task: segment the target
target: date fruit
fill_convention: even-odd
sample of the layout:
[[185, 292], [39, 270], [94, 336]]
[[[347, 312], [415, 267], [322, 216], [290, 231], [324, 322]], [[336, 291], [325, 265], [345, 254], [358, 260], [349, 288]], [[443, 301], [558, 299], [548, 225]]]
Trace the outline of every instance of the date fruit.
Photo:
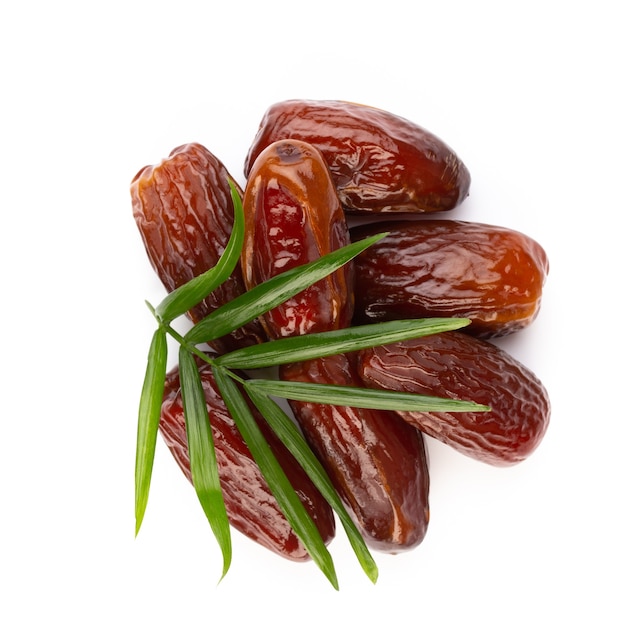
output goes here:
[[[145, 167], [137, 173], [130, 186], [133, 214], [151, 264], [165, 288], [170, 292], [214, 266], [223, 252], [231, 233], [234, 217], [228, 172], [222, 162], [200, 144], [190, 143], [176, 148], [160, 164]], [[188, 316], [195, 323], [206, 317], [209, 313], [245, 291], [240, 265], [230, 277], [201, 303], [192, 309]], [[258, 343], [266, 338], [261, 325], [255, 321], [211, 343], [211, 347], [219, 353]]]
[[361, 380], [369, 387], [471, 401], [490, 406], [491, 412], [398, 412], [405, 420], [423, 432], [471, 457], [493, 465], [509, 465], [522, 461], [534, 451], [543, 438], [549, 422], [550, 404], [547, 392], [536, 375], [506, 352], [493, 344], [460, 332], [454, 331], [363, 350], [358, 353], [358, 370]]
[[[300, 561], [310, 559], [308, 553], [284, 516], [233, 420], [219, 392], [210, 368], [205, 362], [199, 368], [210, 418], [221, 484], [229, 521], [234, 528], [261, 545], [290, 560]], [[251, 407], [267, 441], [311, 517], [316, 524], [325, 543], [329, 543], [335, 535], [335, 524], [332, 510], [292, 455], [275, 436], [262, 417]], [[188, 480], [192, 481], [178, 368], [168, 372], [159, 428], [169, 449]]]
[[465, 165], [450, 147], [432, 133], [404, 118], [383, 110], [349, 102], [330, 100], [288, 100], [272, 104], [264, 115], [245, 161], [244, 172], [249, 172], [261, 152], [274, 141], [287, 139], [304, 141], [317, 147], [322, 153], [329, 167], [341, 201], [347, 211], [355, 213], [386, 212], [403, 212], [418, 213], [449, 210], [461, 203], [469, 193], [470, 175]]
[[[243, 202], [245, 217], [245, 236], [241, 260], [245, 285], [249, 289], [284, 271], [305, 264], [349, 243], [347, 223], [325, 162], [317, 149], [300, 141], [285, 140], [273, 143], [260, 154], [249, 174]], [[277, 338], [343, 328], [349, 324], [353, 309], [353, 265], [349, 263], [338, 270], [267, 313], [262, 319], [268, 336]]]
[[[290, 405], [307, 441], [326, 470], [369, 546], [377, 550], [394, 553], [410, 549], [422, 542], [427, 529], [429, 518], [429, 477], [426, 453], [422, 434], [391, 411], [374, 410], [294, 401], [290, 401]], [[353, 361], [355, 355], [338, 355], [284, 366], [279, 370], [282, 380], [362, 386], [357, 376]]]
[[453, 220], [407, 220], [395, 222], [381, 222], [353, 227], [350, 232], [353, 242], [379, 232], [389, 232], [387, 236], [355, 258], [355, 304], [354, 323], [363, 323], [426, 317], [467, 317], [473, 322], [464, 331], [479, 337], [490, 338], [507, 335], [529, 325], [539, 313], [543, 287], [550, 267], [545, 251], [536, 241], [517, 231], [493, 225]]

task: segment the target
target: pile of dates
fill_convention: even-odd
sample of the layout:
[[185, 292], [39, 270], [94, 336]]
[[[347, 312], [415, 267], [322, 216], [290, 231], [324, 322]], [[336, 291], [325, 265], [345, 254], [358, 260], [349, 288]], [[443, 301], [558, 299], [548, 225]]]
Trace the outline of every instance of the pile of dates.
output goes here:
[[[537, 316], [548, 268], [547, 254], [537, 242], [521, 233], [500, 226], [441, 218], [441, 214], [458, 206], [469, 195], [470, 173], [458, 156], [439, 138], [408, 120], [379, 109], [340, 101], [289, 100], [272, 105], [266, 112], [244, 162], [245, 188], [240, 189], [245, 216], [244, 245], [239, 265], [227, 281], [187, 315], [195, 323], [236, 296], [275, 275], [377, 232], [390, 233], [347, 265], [241, 329], [208, 345], [215, 354], [273, 339], [395, 319], [456, 316], [470, 319], [472, 324], [461, 330], [281, 367], [278, 375], [284, 380], [353, 385], [473, 401], [491, 406], [491, 412], [455, 413], [401, 412], [353, 408], [295, 401], [289, 402], [296, 421], [371, 549], [394, 553], [413, 548], [423, 541], [429, 521], [429, 475], [425, 434], [481, 462], [499, 466], [515, 464], [528, 457], [542, 440], [549, 422], [550, 406], [547, 390], [530, 370], [490, 340], [525, 329]], [[201, 144], [187, 144], [173, 150], [161, 163], [141, 169], [131, 183], [132, 210], [152, 266], [169, 292], [215, 265], [226, 245], [234, 222], [229, 175], [222, 162]], [[208, 366], [201, 369], [227, 509], [233, 528], [290, 560], [305, 560], [309, 557], [284, 517], [228, 413]], [[336, 533], [333, 512], [303, 471], [258, 415], [259, 424], [326, 542]], [[178, 371], [168, 373], [159, 430], [185, 475], [191, 479]]]

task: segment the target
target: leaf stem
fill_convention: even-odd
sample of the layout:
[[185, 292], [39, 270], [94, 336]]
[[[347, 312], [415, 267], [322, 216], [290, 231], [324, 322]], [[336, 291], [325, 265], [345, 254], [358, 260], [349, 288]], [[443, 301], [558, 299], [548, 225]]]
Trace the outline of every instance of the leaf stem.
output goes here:
[[178, 342], [181, 348], [196, 356], [210, 365], [213, 365], [214, 359], [195, 345], [186, 340], [184, 336], [182, 335], [168, 324], [164, 324], [164, 327], [167, 333]]

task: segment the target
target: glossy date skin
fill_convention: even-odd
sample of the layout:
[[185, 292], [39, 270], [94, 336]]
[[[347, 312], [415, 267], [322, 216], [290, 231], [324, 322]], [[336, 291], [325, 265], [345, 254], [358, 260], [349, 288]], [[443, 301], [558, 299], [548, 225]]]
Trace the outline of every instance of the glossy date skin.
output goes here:
[[[225, 405], [217, 387], [209, 366], [204, 363], [199, 366], [212, 429], [221, 484], [228, 516], [232, 526], [257, 543], [290, 560], [303, 561], [310, 559], [308, 553], [284, 516]], [[335, 535], [335, 524], [332, 510], [293, 457], [277, 438], [252, 406], [257, 422], [277, 459], [319, 530], [322, 538], [327, 545]], [[167, 376], [159, 429], [169, 449], [188, 480], [192, 481], [178, 369], [174, 368]]]
[[543, 288], [549, 271], [548, 259], [544, 250], [536, 241], [517, 231], [493, 225], [453, 220], [405, 220], [394, 222], [381, 222], [353, 227], [350, 232], [353, 242], [379, 232], [389, 232], [387, 236], [355, 258], [355, 304], [354, 323], [365, 323], [399, 319], [430, 317], [468, 317], [472, 323], [464, 331], [482, 338], [492, 338], [510, 334], [526, 327], [536, 318], [540, 308]]
[[[301, 141], [279, 141], [271, 145], [260, 154], [250, 172], [243, 201], [246, 228], [241, 260], [245, 285], [249, 289], [280, 273], [314, 260], [349, 243], [347, 223], [325, 162], [317, 149]], [[352, 263], [348, 263], [325, 279], [321, 280], [263, 316], [262, 321], [269, 336], [273, 338], [293, 336], [342, 328], [349, 324], [353, 309], [353, 274]]]
[[550, 401], [546, 390], [536, 375], [506, 352], [493, 344], [460, 332], [454, 331], [363, 350], [358, 353], [358, 372], [363, 383], [369, 387], [421, 394], [444, 398], [467, 400], [490, 406], [491, 412], [398, 412], [407, 422], [423, 432], [473, 458], [497, 466], [515, 464], [527, 458], [536, 448], [543, 438], [549, 423]]
[[[223, 252], [231, 233], [234, 217], [229, 181], [231, 177], [222, 162], [200, 144], [190, 143], [176, 148], [158, 165], [146, 166], [136, 174], [130, 186], [133, 214], [151, 264], [165, 288], [170, 292], [214, 266]], [[237, 266], [231, 276], [201, 303], [190, 311], [188, 316], [195, 324], [217, 308], [245, 291], [240, 265]], [[255, 321], [229, 335], [211, 342], [211, 347], [219, 354], [265, 340], [265, 334], [259, 322]]]
[[[324, 467], [370, 548], [391, 553], [408, 550], [421, 543], [426, 533], [429, 519], [429, 476], [425, 446], [422, 434], [391, 411], [374, 410], [291, 401], [290, 404], [296, 419], [312, 449]], [[352, 356], [338, 355], [281, 367], [280, 374], [282, 380], [362, 386], [356, 374]]]
[[249, 172], [260, 152], [273, 142], [282, 139], [302, 140], [315, 146], [320, 150], [329, 166], [341, 201], [347, 211], [354, 213], [389, 212], [419, 213], [450, 210], [462, 202], [469, 193], [471, 179], [468, 169], [451, 148], [432, 133], [404, 118], [379, 109], [349, 102], [329, 100], [288, 100], [273, 104], [266, 112], [246, 158], [244, 172]]

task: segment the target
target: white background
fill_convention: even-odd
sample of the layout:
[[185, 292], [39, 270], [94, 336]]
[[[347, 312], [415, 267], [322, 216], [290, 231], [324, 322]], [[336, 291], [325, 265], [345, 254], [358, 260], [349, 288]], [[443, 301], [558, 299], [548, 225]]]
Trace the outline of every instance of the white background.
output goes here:
[[[227, 623], [286, 624], [309, 617], [318, 623], [498, 624], [624, 624], [624, 442], [623, 230], [626, 138], [623, 93], [625, 49], [619, 2], [365, 2], [135, 2], [83, 3], [63, 1], [6, 3], [0, 11], [0, 132], [2, 325], [0, 439], [0, 624], [198, 624]], [[141, 534], [134, 539], [133, 470], [137, 403], [153, 322], [143, 300], [158, 301], [163, 293], [150, 268], [132, 217], [128, 188], [134, 173], [190, 140], [205, 144], [241, 182], [243, 159], [266, 107], [285, 98], [346, 99], [384, 108], [421, 124], [449, 143], [467, 164], [473, 178], [470, 198], [450, 216], [520, 229], [540, 241], [550, 256], [551, 267], [541, 314], [533, 326], [502, 344], [538, 374], [552, 395], [552, 424], [540, 449], [527, 461], [511, 469], [487, 468], [430, 441], [432, 523], [423, 545], [406, 555], [376, 556], [381, 576], [374, 587], [359, 569], [340, 530], [332, 548], [342, 589], [336, 593], [313, 565], [288, 563], [235, 534], [232, 570], [218, 586], [221, 559], [195, 496], [164, 447], [159, 444], [150, 502]]]

